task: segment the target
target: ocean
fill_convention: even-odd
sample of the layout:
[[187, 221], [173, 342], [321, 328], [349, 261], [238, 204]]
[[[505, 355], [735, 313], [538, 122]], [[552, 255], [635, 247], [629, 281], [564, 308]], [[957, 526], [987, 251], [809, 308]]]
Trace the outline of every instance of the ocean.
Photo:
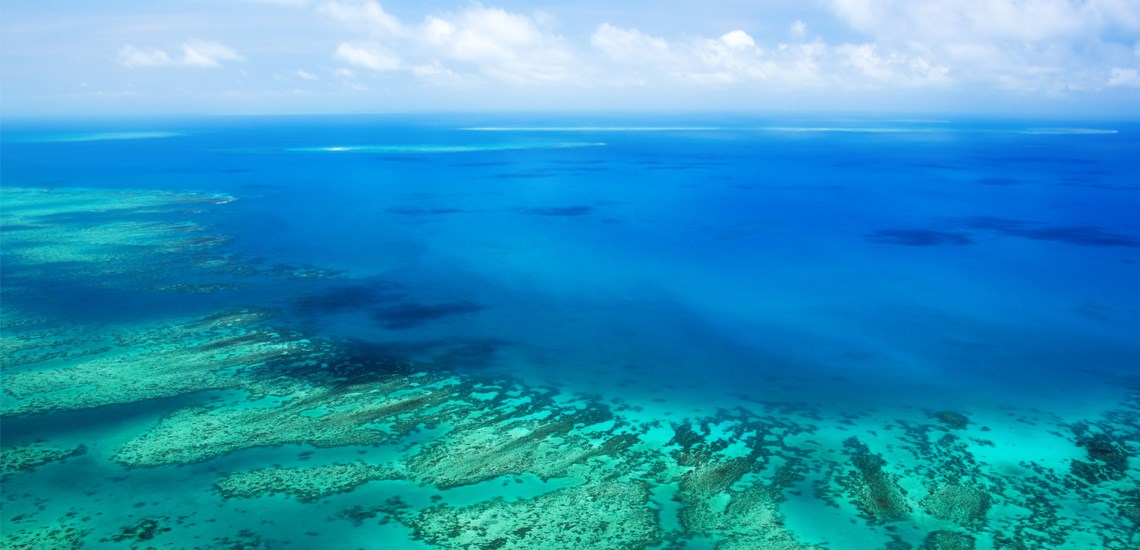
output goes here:
[[578, 114], [536, 115], [279, 116], [5, 121], [0, 139], [0, 275], [4, 542], [10, 548], [946, 549], [1135, 548], [1140, 536], [1140, 123], [1108, 121]]

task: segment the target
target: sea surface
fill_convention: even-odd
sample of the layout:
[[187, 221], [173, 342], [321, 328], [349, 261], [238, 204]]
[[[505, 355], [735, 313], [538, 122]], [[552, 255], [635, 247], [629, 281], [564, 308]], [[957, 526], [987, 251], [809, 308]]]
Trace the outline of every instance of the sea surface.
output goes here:
[[0, 133], [0, 332], [3, 538], [10, 548], [298, 548], [1011, 549], [1140, 548], [1140, 122], [1098, 121], [759, 117], [708, 115], [414, 115], [5, 120]]

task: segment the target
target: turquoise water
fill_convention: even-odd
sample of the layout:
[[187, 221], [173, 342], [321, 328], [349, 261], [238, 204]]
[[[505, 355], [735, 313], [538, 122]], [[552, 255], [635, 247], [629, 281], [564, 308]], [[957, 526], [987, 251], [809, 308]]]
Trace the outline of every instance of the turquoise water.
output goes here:
[[864, 548], [1123, 548], [1140, 543], [1140, 419], [1140, 231], [1139, 126], [1131, 122], [796, 120], [713, 117], [564, 117], [388, 116], [7, 122], [3, 134], [4, 534], [18, 548], [50, 536], [57, 547], [335, 547]]

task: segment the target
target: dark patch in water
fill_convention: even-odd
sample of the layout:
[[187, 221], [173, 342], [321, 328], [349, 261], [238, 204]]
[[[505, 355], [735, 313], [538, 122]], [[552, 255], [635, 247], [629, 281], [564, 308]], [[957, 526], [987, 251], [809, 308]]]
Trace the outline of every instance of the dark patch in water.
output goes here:
[[454, 208], [420, 208], [401, 207], [387, 210], [390, 213], [408, 216], [431, 216], [453, 214], [472, 212], [469, 210]]
[[1095, 302], [1087, 302], [1073, 308], [1073, 312], [1085, 318], [1097, 321], [1110, 321], [1113, 316], [1113, 308], [1106, 305]]
[[585, 206], [571, 206], [567, 207], [542, 207], [526, 209], [522, 212], [529, 214], [543, 216], [562, 217], [574, 217], [587, 215], [593, 212], [593, 207]]
[[170, 169], [162, 170], [161, 173], [179, 174], [226, 174], [247, 173], [255, 171], [250, 168], [218, 168], [214, 169], [208, 168], [172, 168]]
[[1023, 183], [1022, 181], [1013, 178], [1001, 177], [987, 177], [975, 180], [979, 183], [994, 186], [1008, 186]]
[[588, 159], [586, 160], [554, 160], [549, 162], [553, 164], [568, 165], [578, 166], [607, 164], [608, 161], [600, 159]]
[[413, 302], [406, 303], [391, 307], [374, 309], [371, 316], [386, 328], [392, 330], [401, 330], [415, 328], [450, 316], [481, 311], [484, 307], [469, 301], [458, 301], [446, 303], [429, 305]]
[[434, 357], [434, 361], [439, 367], [448, 368], [457, 368], [466, 370], [481, 369], [491, 366], [498, 351], [507, 345], [505, 341], [494, 339], [479, 339], [477, 340], [462, 340], [453, 342]]
[[880, 243], [910, 246], [968, 245], [974, 242], [969, 236], [963, 233], [928, 230], [888, 229], [877, 231], [868, 237], [872, 240]]
[[977, 217], [966, 220], [965, 225], [971, 228], [992, 231], [1005, 235], [1037, 240], [1063, 242], [1086, 246], [1103, 246], [1136, 247], [1140, 246], [1140, 239], [1127, 235], [1111, 232], [1097, 226], [1053, 226], [1035, 227], [1032, 223], [1023, 221], [989, 217]]
[[469, 168], [486, 167], [495, 167], [510, 166], [516, 163], [506, 161], [488, 161], [484, 162], [473, 162], [450, 164], [451, 167]]
[[428, 368], [469, 370], [490, 367], [498, 351], [509, 345], [507, 341], [493, 338], [477, 339], [448, 338], [424, 341], [370, 342], [361, 340], [353, 340], [342, 343], [346, 359], [337, 363], [293, 369], [290, 374], [296, 376], [331, 376], [345, 381], [347, 386], [377, 379], [394, 372], [411, 372], [418, 369]]
[[1058, 183], [1058, 185], [1063, 186], [1077, 187], [1093, 189], [1110, 190], [1136, 191], [1140, 189], [1140, 185], [1117, 185], [1101, 183], [1092, 180], [1072, 179], [1067, 179]]
[[1088, 159], [1045, 157], [1022, 156], [1020, 157], [984, 157], [979, 159], [988, 164], [1015, 163], [1034, 163], [1053, 164], [1076, 165], [1093, 165], [1098, 164], [1098, 161]]
[[520, 172], [502, 173], [489, 176], [488, 177], [496, 179], [536, 179], [549, 178], [554, 176], [553, 172], [542, 170], [537, 170], [533, 171], [526, 171]]
[[396, 285], [384, 283], [373, 283], [331, 288], [320, 293], [301, 297], [296, 301], [294, 308], [300, 313], [307, 315], [332, 315], [352, 311], [397, 299], [401, 296]]

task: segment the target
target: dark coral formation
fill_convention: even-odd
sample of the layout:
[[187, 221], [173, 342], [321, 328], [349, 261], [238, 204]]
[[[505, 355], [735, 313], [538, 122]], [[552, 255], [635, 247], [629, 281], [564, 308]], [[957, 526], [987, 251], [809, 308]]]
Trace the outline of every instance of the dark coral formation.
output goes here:
[[961, 430], [967, 428], [970, 422], [968, 417], [960, 412], [952, 411], [940, 411], [932, 414], [932, 416], [942, 424], [948, 428]]
[[10, 447], [0, 450], [0, 479], [16, 473], [31, 471], [37, 467], [46, 464], [65, 460], [71, 457], [83, 455], [87, 452], [86, 446], [82, 444], [72, 448], [49, 447], [34, 444]]
[[1087, 460], [1072, 460], [1071, 473], [1088, 484], [1096, 484], [1108, 481], [1118, 480], [1124, 477], [1128, 468], [1128, 462], [1132, 455], [1125, 441], [1121, 441], [1109, 434], [1087, 424], [1078, 424], [1072, 428], [1076, 436], [1076, 443], [1079, 447], [1084, 448], [1087, 454]]
[[923, 549], [928, 550], [974, 550], [976, 541], [974, 537], [963, 533], [950, 531], [936, 531], [929, 534], [924, 543]]
[[957, 484], [947, 484], [939, 487], [932, 493], [922, 500], [922, 505], [925, 512], [936, 518], [948, 520], [963, 526], [978, 525], [983, 521], [991, 503], [990, 495], [980, 488]]
[[842, 482], [856, 505], [868, 521], [874, 524], [901, 521], [908, 519], [911, 509], [906, 497], [906, 493], [897, 483], [899, 476], [885, 471], [886, 461], [879, 455], [872, 453], [867, 446], [854, 437], [844, 441], [844, 448], [854, 469], [850, 471]]
[[162, 525], [170, 519], [169, 518], [159, 517], [146, 517], [135, 523], [122, 527], [119, 533], [106, 539], [103, 539], [99, 542], [132, 543], [140, 543], [152, 540], [161, 533], [171, 531], [171, 527]]
[[648, 487], [643, 483], [627, 483], [613, 481], [587, 484], [546, 494], [531, 501], [509, 503], [499, 498], [463, 508], [440, 506], [425, 509], [411, 521], [417, 537], [440, 548], [487, 548], [514, 550], [538, 548], [643, 548], [659, 544], [664, 537], [654, 513], [647, 507]]

